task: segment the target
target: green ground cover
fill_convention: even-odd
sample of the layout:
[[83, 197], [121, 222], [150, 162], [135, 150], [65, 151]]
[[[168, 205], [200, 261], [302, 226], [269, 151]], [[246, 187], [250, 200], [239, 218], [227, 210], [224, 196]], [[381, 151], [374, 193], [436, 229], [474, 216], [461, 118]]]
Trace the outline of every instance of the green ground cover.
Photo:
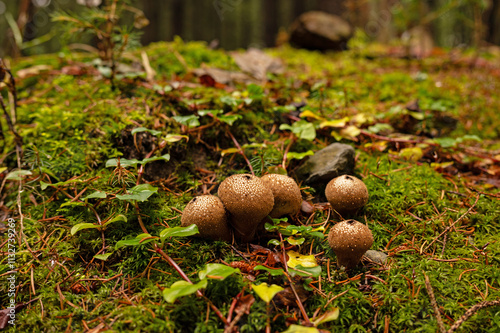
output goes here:
[[[18, 173], [14, 138], [1, 119], [5, 137], [0, 154], [1, 181], [0, 204], [4, 216], [16, 219], [17, 241], [16, 304], [30, 303], [16, 313], [16, 327], [6, 331], [31, 332], [224, 332], [223, 316], [239, 332], [263, 332], [269, 323], [273, 332], [316, 332], [320, 330], [346, 332], [436, 332], [440, 320], [447, 329], [475, 304], [500, 300], [499, 242], [500, 132], [500, 70], [493, 56], [476, 51], [444, 52], [419, 60], [395, 55], [390, 48], [353, 42], [351, 50], [333, 55], [282, 47], [266, 52], [283, 60], [286, 68], [282, 74], [267, 74], [266, 82], [217, 84], [203, 82], [191, 72], [206, 65], [236, 72], [239, 68], [227, 52], [207, 48], [203, 43], [176, 42], [158, 43], [123, 56], [120, 62], [129, 66], [126, 73], [116, 78], [113, 90], [105, 68], [90, 56], [66, 52], [12, 61], [12, 72], [17, 81], [18, 103], [16, 128], [23, 140], [22, 174]], [[356, 218], [369, 226], [376, 240], [371, 248], [389, 255], [384, 266], [365, 260], [350, 273], [338, 269], [326, 239], [303, 232], [305, 240], [301, 245], [268, 243], [269, 239], [281, 239], [278, 233], [263, 234], [253, 243], [262, 247], [203, 240], [190, 236], [164, 236], [180, 224], [180, 214], [190, 199], [203, 193], [216, 193], [216, 185], [234, 173], [287, 172], [291, 177], [309, 154], [337, 141], [352, 145], [357, 150], [355, 174], [365, 182], [370, 194], [369, 202]], [[299, 180], [303, 196], [313, 208], [288, 218], [294, 224], [321, 227], [324, 235], [338, 219], [331, 214], [323, 196]], [[283, 269], [281, 245], [302, 255], [314, 255], [320, 270], [291, 277], [253, 268], [256, 264]], [[467, 332], [498, 332], [500, 328], [500, 307], [493, 306], [475, 311], [459, 328]], [[171, 257], [194, 283], [208, 282], [200, 298], [194, 292], [168, 303], [167, 292], [181, 277], [164, 256]], [[238, 269], [223, 280], [199, 278], [200, 271], [214, 262]], [[286, 288], [268, 304], [250, 287], [264, 282]], [[339, 317], [309, 330], [290, 325], [305, 325], [339, 309]], [[139, 65], [144, 51], [157, 75], [149, 81]], [[0, 283], [0, 308], [8, 307], [7, 283]], [[10, 274], [7, 257], [1, 256], [0, 274], [4, 280]], [[304, 314], [289, 286], [291, 280], [304, 306]], [[431, 285], [440, 317], [436, 315], [428, 289]], [[140, 243], [136, 237], [145, 231], [151, 236]], [[7, 253], [7, 243], [2, 240], [2, 253]], [[295, 104], [306, 103], [299, 111]], [[2, 89], [7, 102], [7, 89]]]

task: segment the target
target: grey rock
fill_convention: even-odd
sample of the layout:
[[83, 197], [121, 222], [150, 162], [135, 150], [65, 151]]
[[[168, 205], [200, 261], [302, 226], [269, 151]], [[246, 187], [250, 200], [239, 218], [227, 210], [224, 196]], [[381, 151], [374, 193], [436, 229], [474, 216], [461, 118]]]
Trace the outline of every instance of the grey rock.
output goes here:
[[331, 179], [344, 174], [352, 174], [354, 169], [355, 161], [355, 151], [353, 147], [346, 144], [334, 143], [318, 151], [302, 166], [297, 171], [297, 176], [301, 179], [305, 179], [306, 184], [315, 188], [324, 188]]
[[295, 46], [302, 48], [325, 51], [328, 50], [336, 50], [338, 51], [347, 49], [347, 41], [353, 36], [353, 30], [350, 24], [339, 16], [334, 15], [318, 11], [310, 11], [301, 15], [294, 21], [290, 27], [290, 43]]
[[388, 256], [388, 255], [382, 252], [374, 250], [368, 250], [363, 256], [374, 262], [378, 264], [383, 265], [386, 263]]

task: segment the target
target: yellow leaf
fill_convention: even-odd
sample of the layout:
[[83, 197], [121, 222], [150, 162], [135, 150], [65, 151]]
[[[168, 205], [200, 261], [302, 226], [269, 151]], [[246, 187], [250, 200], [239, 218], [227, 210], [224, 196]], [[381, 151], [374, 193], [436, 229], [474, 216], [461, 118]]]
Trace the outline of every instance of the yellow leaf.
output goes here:
[[366, 123], [373, 123], [374, 121], [374, 117], [371, 115], [370, 115], [363, 113], [359, 113], [352, 117], [352, 119], [357, 126], [360, 126]]
[[287, 330], [282, 332], [283, 333], [319, 333], [319, 331], [317, 328], [313, 327], [309, 327], [298, 325], [292, 324]]
[[415, 162], [419, 160], [423, 155], [423, 150], [419, 147], [413, 147], [409, 148], [405, 148], [400, 150], [399, 155], [400, 156], [407, 160]]
[[297, 252], [293, 251], [288, 251], [287, 253], [289, 257], [289, 260], [287, 261], [287, 265], [292, 268], [296, 267], [296, 266], [300, 265], [304, 267], [315, 267], [318, 265], [314, 256], [312, 255], [302, 255]]
[[339, 315], [339, 308], [336, 307], [331, 310], [325, 313], [319, 317], [314, 320], [313, 323], [316, 326], [326, 322], [331, 321], [338, 319]]
[[435, 163], [431, 163], [431, 167], [433, 168], [440, 169], [444, 169], [454, 164], [454, 162], [450, 161], [452, 162]]
[[309, 110], [304, 110], [300, 115], [301, 118], [305, 118], [307, 117], [316, 119], [321, 120], [325, 119], [324, 118], [316, 114]]
[[351, 125], [341, 130], [340, 133], [343, 137], [349, 139], [353, 139], [358, 136], [361, 132], [359, 128], [353, 125]]
[[281, 291], [285, 289], [277, 285], [273, 284], [269, 287], [267, 283], [261, 283], [260, 285], [256, 285], [252, 284], [251, 286], [254, 291], [256, 292], [259, 297], [267, 303], [269, 303], [276, 294]]
[[239, 153], [239, 149], [237, 148], [229, 148], [221, 151], [221, 155], [224, 156], [227, 154]]
[[344, 127], [349, 120], [349, 117], [343, 117], [345, 118], [332, 120], [325, 121], [320, 124], [320, 128], [329, 127], [333, 127], [340, 128]]

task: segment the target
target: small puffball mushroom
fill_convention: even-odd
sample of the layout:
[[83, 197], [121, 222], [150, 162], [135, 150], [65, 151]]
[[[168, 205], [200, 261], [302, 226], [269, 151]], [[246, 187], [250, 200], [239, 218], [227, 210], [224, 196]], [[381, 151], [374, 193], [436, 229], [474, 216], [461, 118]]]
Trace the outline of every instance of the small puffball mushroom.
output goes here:
[[340, 213], [350, 213], [354, 212], [365, 205], [368, 200], [368, 191], [366, 185], [359, 179], [350, 175], [342, 175], [331, 180], [327, 185], [325, 191], [326, 197], [333, 209]]
[[181, 222], [181, 227], [186, 227], [192, 224], [196, 224], [198, 227], [200, 237], [215, 240], [221, 240], [230, 242], [232, 238], [227, 216], [225, 208], [221, 200], [217, 197], [213, 195], [201, 195], [203, 196], [194, 197], [187, 205], [182, 213]]
[[272, 211], [268, 214], [273, 218], [277, 218], [287, 214], [294, 214], [298, 212], [302, 203], [302, 198], [300, 190], [294, 179], [285, 175], [279, 174], [265, 174], [261, 179], [266, 187], [270, 188], [273, 193], [274, 199], [274, 205]]
[[328, 235], [328, 243], [335, 253], [337, 257], [337, 265], [340, 267], [345, 267], [346, 270], [353, 268], [357, 265], [366, 251], [370, 248], [373, 243], [373, 237], [371, 231], [366, 225], [355, 220], [345, 220], [334, 225], [331, 229]]
[[272, 190], [265, 186], [260, 178], [249, 174], [236, 174], [225, 179], [220, 185], [217, 193], [230, 215], [229, 221], [235, 231], [235, 235], [243, 242], [249, 242], [253, 240], [258, 224], [273, 210], [274, 200]]

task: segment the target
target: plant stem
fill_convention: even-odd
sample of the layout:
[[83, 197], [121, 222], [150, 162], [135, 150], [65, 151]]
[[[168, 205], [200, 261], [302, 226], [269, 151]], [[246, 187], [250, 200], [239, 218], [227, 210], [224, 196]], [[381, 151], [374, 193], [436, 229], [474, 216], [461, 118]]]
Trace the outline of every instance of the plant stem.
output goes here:
[[[295, 289], [293, 282], [289, 274], [288, 267], [286, 262], [284, 262], [285, 271], [285, 275], [289, 281], [290, 286], [296, 298], [296, 301], [299, 308], [305, 321], [306, 321], [306, 324], [311, 324], [311, 322], [307, 314], [298, 294]], [[282, 249], [283, 255], [283, 260], [286, 260], [286, 253], [285, 251], [283, 238], [281, 233], [279, 233], [280, 240], [280, 244]]]
[[134, 202], [135, 208], [137, 213], [139, 224], [143, 232], [148, 234], [148, 232], [142, 220], [142, 218], [140, 214], [140, 210], [137, 202]]
[[246, 156], [243, 149], [242, 148], [238, 142], [229, 130], [230, 129], [226, 129], [227, 134], [228, 133], [232, 140], [235, 145], [239, 151], [240, 155], [242, 155], [246, 162], [249, 167], [250, 171], [252, 175], [255, 175], [253, 168], [250, 162]]
[[[181, 276], [184, 280], [192, 284], [193, 284], [189, 278], [172, 258], [166, 254], [155, 242], [154, 247], [155, 251], [171, 265]], [[228, 322], [221, 312], [200, 290], [197, 290], [196, 295], [204, 299], [208, 303], [210, 307], [216, 314], [223, 323], [227, 326]]]

